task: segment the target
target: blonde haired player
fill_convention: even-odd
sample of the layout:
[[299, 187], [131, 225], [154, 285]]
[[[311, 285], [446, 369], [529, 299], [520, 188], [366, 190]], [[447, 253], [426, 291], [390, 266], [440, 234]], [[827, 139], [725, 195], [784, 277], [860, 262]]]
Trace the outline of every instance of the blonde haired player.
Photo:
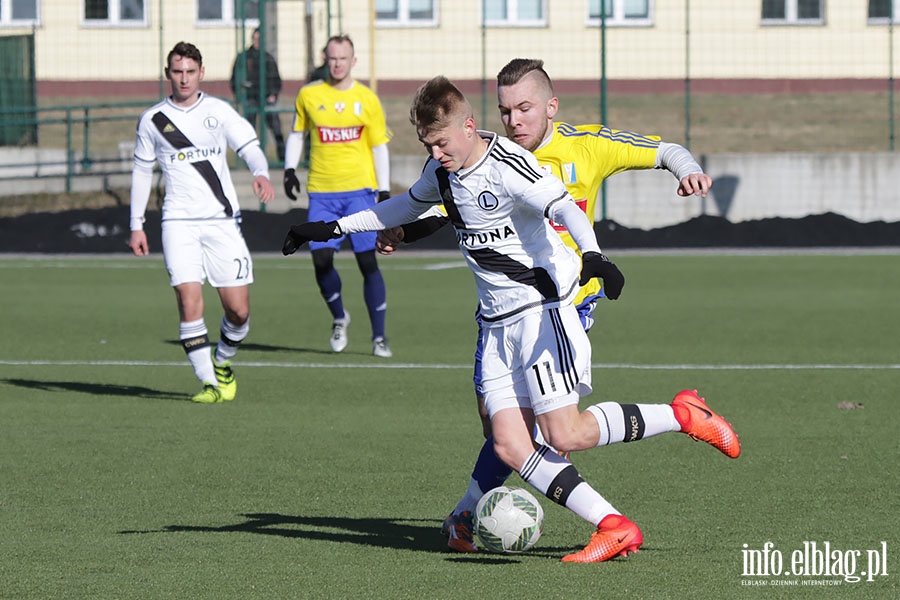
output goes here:
[[[554, 121], [558, 108], [551, 81], [539, 59], [513, 59], [498, 74], [498, 105], [507, 136], [521, 146], [532, 151], [543, 169], [561, 179], [579, 207], [593, 220], [599, 190], [604, 178], [626, 170], [660, 168], [669, 170], [678, 179], [678, 195], [706, 195], [712, 183], [687, 150], [678, 145], [662, 142], [658, 137], [611, 129], [602, 125], [573, 125]], [[599, 445], [642, 440], [661, 433], [680, 431], [710, 443], [732, 458], [738, 457], [740, 446], [730, 426], [709, 410], [695, 392], [686, 390], [677, 394], [671, 405], [621, 404], [608, 401], [595, 406], [607, 430], [601, 437]], [[472, 530], [473, 512], [479, 498], [489, 490], [502, 484], [512, 471], [494, 454], [490, 420], [485, 412], [480, 363], [483, 349], [483, 328], [479, 319], [479, 339], [476, 351], [475, 387], [486, 440], [478, 457], [466, 492], [441, 527], [450, 548], [462, 552], [477, 552]], [[402, 240], [411, 241], [434, 230], [443, 219], [433, 217], [399, 229], [383, 232], [379, 242], [381, 251], [388, 254]], [[596, 302], [605, 296], [597, 279], [591, 279], [581, 287], [574, 301], [585, 331], [591, 329]], [[613, 548], [606, 552], [586, 551], [567, 559], [581, 561], [605, 560], [617, 555]], [[553, 225], [567, 245], [577, 251], [577, 246], [565, 227]], [[618, 519], [613, 515], [604, 525], [609, 530]], [[601, 533], [595, 546], [600, 547], [608, 535]], [[715, 416], [708, 420], [703, 418], [708, 413]]]
[[[374, 205], [377, 199], [389, 198], [390, 178], [388, 143], [390, 137], [381, 103], [371, 90], [353, 79], [351, 73], [356, 61], [352, 39], [345, 35], [330, 37], [325, 47], [328, 76], [326, 80], [313, 82], [302, 87], [297, 96], [293, 129], [287, 140], [285, 155], [284, 188], [287, 196], [295, 201], [300, 185], [295, 170], [303, 152], [305, 132], [310, 132], [310, 164], [308, 177], [309, 219], [329, 221]], [[363, 280], [363, 290], [372, 329], [372, 354], [386, 358], [393, 356], [385, 337], [386, 306], [386, 287], [375, 256], [375, 233], [365, 232], [349, 236]], [[347, 328], [351, 319], [343, 304], [341, 277], [333, 264], [344, 237], [322, 243], [311, 243], [310, 247], [317, 284], [332, 316], [331, 349], [341, 353], [348, 345]]]
[[[408, 191], [367, 210], [331, 222], [309, 222], [291, 227], [283, 246], [283, 254], [291, 254], [309, 240], [328, 240], [354, 231], [378, 231], [412, 222], [436, 204], [442, 204], [456, 232], [459, 247], [475, 278], [484, 333], [482, 383], [497, 456], [540, 492], [584, 518], [596, 528], [587, 547], [562, 559], [567, 562], [596, 562], [638, 550], [643, 541], [641, 531], [582, 479], [574, 465], [549, 446], [565, 452], [607, 445], [613, 436], [642, 436], [634, 426], [623, 431], [600, 403], [579, 411], [579, 398], [591, 392], [591, 346], [572, 301], [580, 285], [595, 277], [602, 277], [610, 298], [617, 299], [625, 280], [618, 268], [601, 254], [589, 220], [576, 204], [559, 179], [542, 171], [532, 153], [490, 132], [476, 130], [470, 103], [448, 79], [436, 76], [417, 91], [410, 114], [420, 139], [430, 155], [420, 177]], [[646, 423], [647, 429], [677, 425], [669, 405], [649, 405], [652, 416]], [[547, 219], [565, 226], [575, 241], [581, 256], [564, 244]], [[536, 423], [548, 443], [535, 442], [533, 434]], [[697, 412], [714, 417], [697, 398]], [[627, 405], [623, 405], [633, 423], [640, 417]], [[724, 443], [738, 443], [729, 426], [731, 438]]]

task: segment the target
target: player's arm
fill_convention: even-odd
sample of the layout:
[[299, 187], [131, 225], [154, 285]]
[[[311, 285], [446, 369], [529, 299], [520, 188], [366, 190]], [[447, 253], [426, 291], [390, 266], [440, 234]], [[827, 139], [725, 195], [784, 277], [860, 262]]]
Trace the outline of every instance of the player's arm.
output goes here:
[[302, 87], [295, 100], [295, 110], [291, 130], [286, 139], [284, 163], [283, 184], [284, 190], [288, 198], [295, 201], [300, 191], [300, 183], [295, 171], [303, 154], [307, 127], [307, 121], [303, 103], [303, 91]]
[[145, 215], [151, 192], [153, 172], [153, 168], [156, 162], [154, 145], [152, 136], [146, 132], [143, 118], [138, 122], [130, 193], [130, 233], [129, 246], [136, 256], [146, 256], [149, 252], [149, 247], [144, 229]]
[[238, 114], [231, 106], [226, 104], [228, 108], [225, 112], [227, 121], [225, 127], [225, 135], [228, 144], [247, 165], [254, 177], [253, 190], [261, 202], [268, 203], [274, 196], [274, 191], [271, 185], [269, 174], [268, 161], [261, 147], [254, 128], [249, 122]]
[[238, 155], [243, 159], [254, 176], [253, 187], [254, 192], [262, 203], [267, 203], [274, 198], [274, 189], [271, 183], [268, 166], [268, 162], [258, 142], [248, 144], [238, 151]]
[[299, 247], [309, 241], [325, 241], [338, 238], [348, 234], [389, 229], [414, 220], [430, 206], [412, 198], [408, 191], [377, 204], [373, 207], [330, 222], [309, 222], [292, 226], [285, 239], [282, 250], [285, 255], [293, 254]]
[[376, 248], [382, 255], [391, 255], [401, 243], [412, 243], [433, 234], [449, 223], [449, 218], [438, 206], [434, 206], [423, 214], [417, 220], [400, 226], [379, 231], [376, 241]]
[[130, 197], [130, 228], [131, 232], [129, 246], [136, 256], [144, 256], [150, 253], [146, 235], [143, 229], [145, 218], [145, 212], [148, 204], [152, 186], [153, 163], [147, 163], [136, 157], [132, 173]]
[[657, 152], [656, 163], [656, 168], [663, 168], [671, 172], [679, 182], [679, 186], [677, 190], [678, 195], [683, 196], [697, 195], [706, 197], [712, 185], [712, 178], [705, 173], [689, 151], [681, 145], [673, 143], [660, 142]]
[[624, 286], [624, 276], [615, 264], [602, 254], [598, 244], [590, 221], [585, 214], [575, 203], [570, 196], [567, 194], [559, 200], [549, 205], [546, 211], [546, 216], [555, 222], [565, 226], [582, 253], [582, 269], [579, 284], [583, 286], [591, 279], [595, 277], [602, 279], [605, 295], [612, 300], [618, 299]]
[[285, 193], [292, 201], [297, 199], [296, 194], [300, 194], [300, 183], [295, 172], [298, 164], [303, 153], [305, 141], [305, 132], [292, 131], [286, 138], [284, 165], [285, 167], [283, 181]]
[[387, 143], [375, 146], [371, 148], [378, 190], [378, 203], [390, 197], [391, 182], [390, 177], [390, 163]]

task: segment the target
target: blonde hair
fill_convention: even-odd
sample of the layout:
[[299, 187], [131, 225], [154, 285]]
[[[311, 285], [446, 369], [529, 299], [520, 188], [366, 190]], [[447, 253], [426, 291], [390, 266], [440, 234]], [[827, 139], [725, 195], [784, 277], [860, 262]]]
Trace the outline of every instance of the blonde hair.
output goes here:
[[472, 117], [473, 112], [470, 103], [458, 88], [444, 76], [438, 76], [431, 79], [418, 88], [413, 99], [410, 110], [410, 120], [420, 133], [443, 128], [459, 117], [463, 120]]
[[544, 63], [539, 59], [533, 59], [515, 58], [505, 65], [500, 71], [497, 76], [497, 83], [498, 87], [514, 85], [530, 74], [534, 74], [537, 79], [548, 94], [548, 96], [553, 96], [553, 87], [551, 79], [543, 67]]

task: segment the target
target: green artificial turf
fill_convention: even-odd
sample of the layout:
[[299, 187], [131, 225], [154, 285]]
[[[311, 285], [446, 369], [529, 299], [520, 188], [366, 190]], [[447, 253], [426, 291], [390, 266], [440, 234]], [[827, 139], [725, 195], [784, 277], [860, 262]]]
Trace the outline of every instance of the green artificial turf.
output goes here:
[[[668, 402], [679, 389], [696, 388], [740, 433], [744, 454], [734, 461], [677, 433], [572, 455], [583, 477], [644, 530], [642, 552], [602, 564], [568, 565], [558, 559], [586, 543], [592, 527], [543, 497], [545, 532], [535, 549], [523, 555], [450, 554], [438, 527], [465, 488], [482, 439], [471, 383], [475, 300], [473, 279], [459, 257], [402, 255], [380, 260], [388, 287], [390, 360], [372, 357], [360, 279], [351, 257], [339, 258], [346, 305], [353, 315], [348, 349], [338, 356], [329, 350], [330, 319], [316, 288], [308, 256], [257, 258], [250, 335], [235, 360], [239, 397], [229, 404], [206, 406], [187, 401], [199, 388], [177, 339], [177, 312], [161, 259], [0, 257], [4, 344], [0, 350], [0, 598], [411, 598], [898, 598], [898, 416], [900, 260], [894, 255], [632, 255], [612, 256], [628, 278], [621, 300], [601, 303], [593, 332], [594, 394], [581, 401]], [[868, 551], [886, 549], [888, 575], [851, 583], [838, 575], [746, 575], [746, 557], [769, 542], [789, 571], [793, 554], [813, 542], [845, 559], [860, 551], [855, 573], [866, 570]], [[222, 311], [210, 292], [205, 319], [215, 340]]]

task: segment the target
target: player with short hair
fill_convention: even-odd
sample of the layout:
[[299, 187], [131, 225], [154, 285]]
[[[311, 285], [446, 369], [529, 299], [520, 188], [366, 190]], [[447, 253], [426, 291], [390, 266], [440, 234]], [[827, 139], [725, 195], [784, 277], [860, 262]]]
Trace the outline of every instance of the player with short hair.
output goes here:
[[[226, 159], [227, 150], [230, 146], [247, 164], [254, 176], [253, 189], [260, 201], [266, 203], [275, 196], [268, 174], [268, 164], [253, 128], [230, 104], [199, 91], [204, 72], [201, 52], [192, 44], [179, 41], [168, 54], [165, 72], [172, 89], [171, 95], [142, 113], [138, 120], [131, 190], [130, 247], [136, 256], [147, 256], [149, 248], [143, 224], [151, 189], [154, 163], [158, 163], [165, 176], [166, 192], [162, 210], [162, 236], [163, 254], [179, 310], [181, 343], [203, 389], [191, 399], [197, 403], [215, 403], [234, 399], [238, 387], [230, 363], [249, 330], [249, 286], [253, 281], [252, 258], [240, 231], [240, 208]], [[217, 289], [224, 312], [214, 361], [210, 353], [208, 331], [203, 318], [204, 305], [202, 287], [205, 280]]]
[[[470, 103], [448, 79], [436, 76], [421, 87], [414, 98], [410, 116], [430, 157], [421, 175], [407, 192], [362, 212], [330, 222], [310, 222], [291, 227], [282, 250], [289, 255], [308, 240], [326, 239], [356, 231], [377, 231], [412, 222], [432, 206], [442, 203], [456, 232], [459, 247], [475, 277], [485, 338], [481, 368], [485, 407], [490, 417], [496, 455], [540, 492], [592, 523], [596, 530], [586, 549], [562, 558], [568, 562], [593, 562], [636, 551], [642, 543], [642, 532], [581, 478], [573, 464], [550, 447], [566, 452], [604, 445], [612, 438], [627, 435], [619, 430], [623, 420], [601, 403], [579, 412], [579, 398], [591, 392], [591, 346], [572, 301], [580, 286], [596, 276], [604, 280], [608, 298], [617, 299], [625, 282], [620, 270], [601, 253], [590, 222], [559, 179], [543, 171], [531, 153], [508, 140], [476, 128]], [[649, 410], [636, 435], [678, 425], [673, 415], [659, 414], [652, 404]], [[549, 221], [565, 226], [581, 251], [581, 256], [563, 243]], [[548, 443], [540, 445], [532, 437], [536, 423]], [[635, 405], [624, 405], [629, 417], [637, 419]]]
[[[389, 132], [379, 98], [367, 87], [353, 79], [351, 73], [356, 61], [352, 39], [344, 34], [330, 37], [325, 47], [328, 75], [327, 80], [311, 82], [301, 88], [296, 99], [296, 110], [292, 132], [288, 137], [285, 154], [284, 189], [288, 197], [295, 201], [300, 188], [295, 170], [304, 148], [305, 132], [310, 131], [310, 164], [308, 176], [309, 219], [329, 221], [374, 205], [379, 200], [390, 197]], [[359, 269], [363, 277], [364, 296], [372, 328], [372, 351], [375, 356], [387, 358], [393, 356], [385, 337], [386, 307], [386, 288], [375, 254], [375, 232], [364, 232], [349, 236]], [[343, 304], [341, 279], [334, 265], [334, 255], [343, 242], [343, 238], [310, 244], [316, 282], [333, 318], [330, 344], [333, 352], [342, 352], [348, 344], [347, 329], [351, 319]]]
[[[558, 110], [558, 101], [553, 92], [552, 83], [540, 60], [519, 58], [509, 62], [498, 74], [498, 105], [508, 138], [534, 153], [541, 167], [562, 180], [580, 208], [592, 219], [601, 183], [608, 177], [624, 170], [662, 168], [669, 170], [679, 180], [678, 192], [680, 196], [706, 195], [712, 183], [688, 151], [679, 145], [663, 142], [657, 137], [610, 129], [601, 125], [571, 125], [553, 120]], [[483, 347], [483, 325], [477, 317], [479, 329], [474, 378], [478, 404], [486, 439], [477, 460], [466, 492], [442, 524], [442, 532], [448, 536], [448, 547], [463, 552], [477, 552], [473, 533], [473, 512], [478, 501], [484, 493], [504, 483], [512, 470], [494, 454], [490, 421], [485, 410], [481, 378], [481, 359]], [[690, 410], [680, 407], [686, 399], [696, 404], [695, 393], [686, 391], [679, 394], [672, 405], [629, 405], [610, 402], [601, 404], [606, 415], [618, 424], [613, 428], [622, 431], [605, 439], [606, 444], [643, 439], [669, 431], [681, 431], [709, 442], [731, 457], [736, 457], [740, 447], [733, 433], [719, 441], [717, 430], [730, 427], [716, 414], [717, 426], [709, 433], [699, 433], [689, 426]], [[403, 240], [411, 241], [434, 230], [447, 217], [433, 216], [430, 224], [420, 221], [402, 228], [383, 232], [379, 238], [379, 250], [387, 255]], [[597, 280], [590, 280], [580, 289], [574, 302], [586, 332], [593, 326], [593, 313], [597, 302], [604, 294]], [[567, 245], [577, 250], [577, 246], [564, 227], [553, 225]], [[639, 423], [638, 435], [626, 435], [625, 421]], [[645, 426], [648, 420], [655, 421], [649, 428]], [[536, 431], [539, 443], [541, 431]]]

